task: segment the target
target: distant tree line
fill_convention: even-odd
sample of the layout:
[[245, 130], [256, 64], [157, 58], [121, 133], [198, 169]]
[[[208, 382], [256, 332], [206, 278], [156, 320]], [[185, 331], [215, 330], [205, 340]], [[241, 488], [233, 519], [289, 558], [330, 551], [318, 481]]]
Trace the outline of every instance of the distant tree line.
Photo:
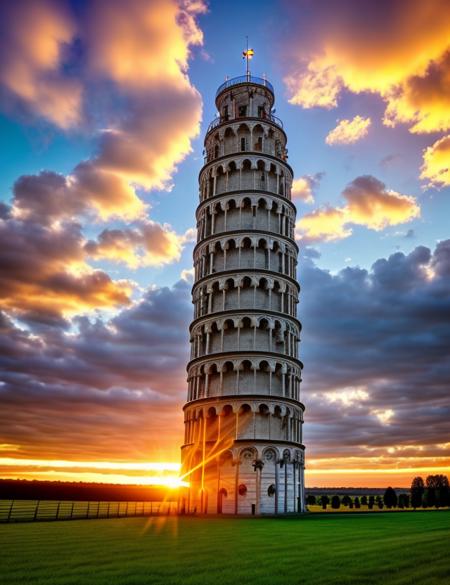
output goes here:
[[44, 481], [14, 480], [0, 479], [0, 499], [23, 500], [48, 500], [91, 501], [159, 501], [165, 499], [176, 499], [178, 494], [176, 490], [151, 486], [71, 482]]
[[424, 482], [423, 478], [419, 477], [415, 477], [412, 482], [410, 493], [402, 493], [398, 494], [392, 487], [388, 487], [385, 491], [383, 496], [365, 495], [352, 497], [348, 494], [341, 497], [337, 495], [330, 496], [326, 494], [317, 497], [311, 493], [307, 497], [307, 505], [320, 505], [325, 511], [330, 504], [332, 510], [338, 510], [342, 506], [351, 509], [359, 509], [363, 506], [367, 506], [369, 510], [376, 508], [381, 509], [385, 508], [390, 509], [396, 508], [400, 509], [411, 508], [437, 508], [450, 506], [450, 491], [448, 478], [444, 475], [429, 475]]
[[411, 485], [411, 504], [413, 508], [428, 508], [435, 507], [437, 508], [450, 506], [450, 495], [449, 480], [447, 476], [440, 474], [436, 475], [428, 475], [424, 483], [423, 478], [419, 476], [414, 478]]

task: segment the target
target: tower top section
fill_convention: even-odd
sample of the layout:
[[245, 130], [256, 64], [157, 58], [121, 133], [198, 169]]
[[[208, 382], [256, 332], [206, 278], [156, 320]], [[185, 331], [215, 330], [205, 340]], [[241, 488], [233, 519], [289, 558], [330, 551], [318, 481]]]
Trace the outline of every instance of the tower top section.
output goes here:
[[218, 101], [222, 93], [232, 88], [237, 88], [238, 86], [251, 85], [258, 86], [262, 86], [271, 94], [272, 98], [272, 106], [275, 100], [275, 97], [273, 85], [265, 78], [254, 76], [249, 74], [228, 79], [218, 87], [215, 100], [218, 108]]
[[216, 93], [215, 103], [218, 111], [218, 115], [210, 124], [207, 130], [205, 141], [210, 132], [219, 126], [225, 123], [246, 119], [256, 119], [271, 122], [283, 130], [283, 125], [281, 121], [273, 115], [273, 106], [275, 101], [275, 97], [273, 85], [265, 78], [253, 76], [248, 73], [245, 75], [228, 79], [220, 85]]

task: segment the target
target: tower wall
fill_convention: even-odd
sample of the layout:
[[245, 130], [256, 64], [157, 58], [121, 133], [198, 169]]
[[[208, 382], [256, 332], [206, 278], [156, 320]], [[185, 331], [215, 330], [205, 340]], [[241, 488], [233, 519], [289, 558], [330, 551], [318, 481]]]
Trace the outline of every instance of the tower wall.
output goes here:
[[299, 288], [296, 278], [298, 248], [294, 239], [296, 209], [291, 201], [292, 171], [287, 162], [286, 135], [279, 120], [271, 114], [274, 98], [273, 87], [265, 80], [251, 77], [232, 79], [219, 88], [215, 100], [220, 115], [210, 126], [205, 137], [205, 161], [199, 175], [200, 202], [196, 212], [198, 239], [194, 252], [195, 277], [192, 292], [194, 319], [190, 327], [191, 357], [188, 367], [188, 400], [184, 407], [185, 435], [182, 451], [183, 474], [190, 485], [182, 499], [181, 507], [185, 512], [237, 514], [278, 514], [304, 511], [304, 448], [302, 442], [303, 405], [300, 401], [301, 363], [297, 355], [301, 326], [296, 316]]

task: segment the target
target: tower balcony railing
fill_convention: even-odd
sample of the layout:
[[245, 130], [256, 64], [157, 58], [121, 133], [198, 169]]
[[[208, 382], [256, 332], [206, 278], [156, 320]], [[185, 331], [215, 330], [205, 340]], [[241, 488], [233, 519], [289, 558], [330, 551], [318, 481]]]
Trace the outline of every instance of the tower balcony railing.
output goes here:
[[[247, 116], [234, 118], [222, 116], [218, 116], [210, 123], [206, 131], [206, 135], [210, 133], [214, 129], [224, 123], [229, 122], [237, 122], [246, 118], [250, 118]], [[272, 114], [265, 114], [256, 118], [263, 121], [269, 121], [271, 122], [283, 130], [283, 124], [281, 120], [277, 117]]]
[[254, 76], [248, 74], [246, 75], [240, 76], [229, 79], [219, 86], [216, 93], [216, 98], [221, 92], [230, 87], [241, 84], [246, 83], [251, 83], [255, 84], [262, 85], [268, 89], [274, 94], [274, 90], [273, 86], [267, 79]]

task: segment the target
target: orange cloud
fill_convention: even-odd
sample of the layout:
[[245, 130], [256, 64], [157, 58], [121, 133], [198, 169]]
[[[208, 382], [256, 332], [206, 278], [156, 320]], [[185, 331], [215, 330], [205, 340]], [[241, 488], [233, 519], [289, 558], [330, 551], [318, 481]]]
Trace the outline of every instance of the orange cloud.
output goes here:
[[132, 268], [137, 268], [141, 266], [160, 266], [180, 259], [182, 248], [182, 237], [178, 236], [168, 225], [164, 225], [148, 220], [139, 224], [134, 228], [124, 229], [107, 229], [102, 232], [97, 241], [88, 242], [85, 249], [92, 258], [99, 259], [106, 259], [125, 264]]
[[320, 182], [324, 175], [324, 173], [317, 173], [313, 175], [304, 175], [298, 178], [293, 181], [291, 194], [293, 199], [301, 200], [305, 203], [314, 203], [314, 192], [319, 186]]
[[206, 6], [202, 1], [179, 3], [173, 0], [130, 0], [125, 11], [121, 0], [96, 1], [92, 5], [85, 35], [90, 39], [91, 52], [90, 67], [93, 71], [107, 76], [119, 84], [137, 91], [147, 90], [151, 84], [164, 85], [168, 82], [179, 90], [190, 89], [190, 83], [185, 73], [188, 63], [189, 45], [202, 45], [203, 35], [195, 20], [195, 16], [206, 11]]
[[[64, 11], [64, 4], [46, 0], [30, 0], [25, 11], [14, 8], [2, 9], [0, 16], [9, 32], [5, 42], [0, 44], [0, 83], [31, 107], [35, 113], [64, 128], [81, 124], [83, 109], [89, 110], [90, 101], [97, 102], [100, 96], [106, 105], [101, 114], [101, 132], [96, 155], [89, 160], [81, 162], [67, 178], [66, 200], [61, 207], [61, 215], [89, 210], [102, 220], [120, 216], [124, 220], [142, 219], [145, 209], [136, 189], [170, 189], [172, 176], [177, 166], [191, 150], [191, 140], [198, 134], [201, 117], [201, 96], [191, 84], [187, 72], [191, 47], [202, 43], [202, 34], [195, 17], [206, 10], [202, 2], [180, 4], [175, 0], [129, 0], [125, 11], [122, 2], [115, 0], [96, 0], [90, 4], [85, 16]], [[77, 84], [75, 88], [66, 61], [70, 54], [70, 45], [76, 37], [82, 45], [85, 55], [81, 63], [77, 63]], [[48, 193], [45, 198], [49, 202], [52, 198]], [[29, 202], [29, 209], [35, 205]]]
[[[285, 81], [289, 91], [291, 103], [307, 108], [318, 106], [330, 108], [337, 105], [340, 93], [345, 89], [355, 93], [368, 92], [379, 94], [386, 102], [385, 124], [393, 126], [399, 122], [409, 124], [411, 132], [429, 132], [450, 129], [449, 84], [450, 14], [446, 0], [410, 1], [406, 10], [404, 3], [398, 0], [387, 3], [374, 4], [367, 0], [355, 1], [343, 0], [337, 12], [333, 2], [326, 1], [314, 6], [308, 17], [308, 30], [303, 34], [294, 33], [285, 50], [292, 56]], [[290, 6], [293, 25], [304, 18], [301, 3]]]
[[384, 123], [388, 126], [394, 126], [398, 123], [412, 124], [409, 132], [416, 133], [428, 133], [448, 130], [450, 125], [450, 53], [448, 51], [439, 59], [431, 61], [425, 73], [410, 77], [404, 81], [399, 89], [393, 90], [389, 96], [384, 119]]
[[327, 207], [316, 210], [300, 218], [297, 223], [296, 230], [296, 238], [304, 242], [331, 241], [346, 238], [352, 234], [351, 224], [360, 225], [378, 231], [392, 225], [396, 225], [410, 221], [420, 216], [420, 208], [413, 197], [405, 195], [387, 189], [383, 182], [371, 176], [359, 176], [344, 189], [342, 194], [347, 204], [341, 207]]
[[304, 242], [309, 243], [321, 241], [327, 242], [345, 238], [351, 235], [351, 229], [344, 227], [347, 222], [346, 213], [344, 208], [338, 208], [326, 207], [314, 211], [301, 217], [297, 222], [296, 227], [296, 238]]
[[364, 118], [358, 115], [351, 120], [347, 119], [340, 120], [336, 127], [327, 134], [325, 141], [328, 145], [352, 144], [365, 137], [371, 124], [371, 120], [370, 117]]
[[92, 269], [86, 262], [80, 226], [76, 224], [65, 224], [53, 227], [30, 221], [20, 221], [11, 217], [0, 220], [0, 297], [3, 308], [17, 314], [27, 312], [44, 315], [67, 315], [99, 308], [109, 308], [129, 304], [133, 286], [129, 281], [113, 281], [104, 271]]
[[351, 222], [379, 231], [390, 225], [396, 225], [410, 221], [420, 216], [420, 209], [415, 200], [412, 196], [403, 195], [393, 190], [388, 190], [382, 182], [371, 176], [360, 176], [349, 184], [343, 192], [343, 196], [347, 201], [346, 209]]
[[444, 187], [450, 185], [450, 135], [448, 135], [438, 140], [431, 146], [424, 150], [423, 159], [423, 164], [421, 168], [421, 173], [420, 178], [429, 182], [429, 186], [434, 187]]
[[92, 73], [111, 79], [126, 96], [130, 115], [118, 126], [114, 124], [102, 133], [99, 154], [92, 163], [94, 168], [118, 174], [124, 181], [148, 189], [171, 189], [171, 177], [177, 166], [191, 151], [191, 139], [199, 134], [201, 114], [201, 96], [191, 84], [187, 75], [188, 60], [191, 46], [203, 44], [203, 35], [194, 18], [207, 9], [202, 2], [180, 4], [174, 0], [130, 0], [125, 11], [122, 2], [99, 0], [94, 2], [86, 26], [85, 34], [89, 44], [89, 67]]
[[1, 18], [8, 25], [3, 27], [0, 42], [0, 81], [12, 95], [21, 100], [36, 113], [62, 128], [68, 128], [80, 123], [82, 106], [82, 86], [80, 82], [64, 75], [62, 70], [64, 63], [64, 49], [75, 39], [76, 29], [63, 3], [50, 0], [29, 1], [25, 4], [12, 2], [3, 4]]
[[103, 221], [113, 218], [119, 218], [125, 220], [131, 220], [144, 217], [146, 210], [146, 206], [136, 194], [134, 188], [127, 183], [120, 175], [97, 168], [89, 161], [78, 165], [68, 177], [49, 171], [43, 171], [37, 175], [24, 175], [19, 178], [14, 185], [13, 215], [23, 220], [34, 220], [46, 224], [59, 220], [69, 220], [84, 215], [90, 215]]
[[119, 173], [103, 169], [95, 160], [79, 164], [68, 178], [67, 182], [68, 186], [67, 192], [70, 200], [79, 201], [86, 211], [90, 211], [101, 220], [105, 221], [114, 217], [126, 220], [132, 220], [140, 218], [145, 215], [146, 206], [138, 196], [133, 186]]

